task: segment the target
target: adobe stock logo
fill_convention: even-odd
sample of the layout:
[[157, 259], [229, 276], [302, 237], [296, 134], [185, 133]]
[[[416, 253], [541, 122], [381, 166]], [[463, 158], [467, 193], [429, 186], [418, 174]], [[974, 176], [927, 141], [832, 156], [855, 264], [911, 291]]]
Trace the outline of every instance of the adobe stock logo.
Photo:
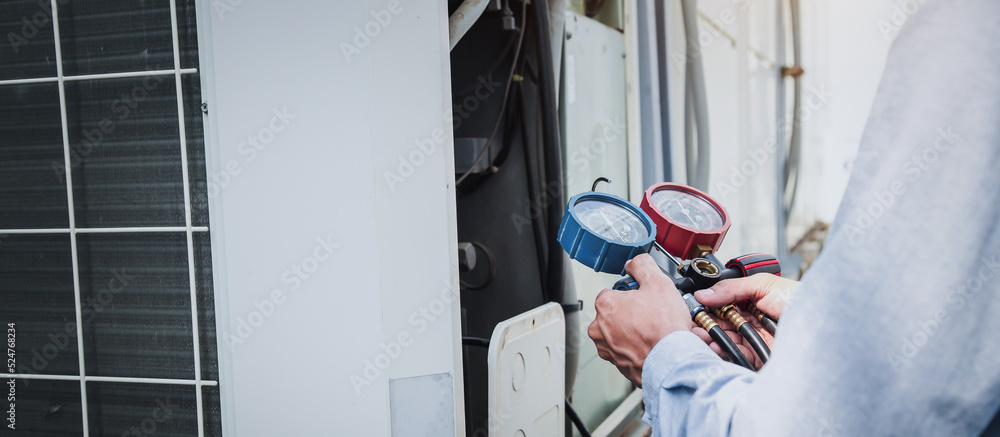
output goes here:
[[364, 30], [358, 26], [354, 27], [355, 34], [353, 39], [349, 42], [341, 42], [339, 46], [347, 63], [352, 63], [352, 56], [361, 54], [363, 49], [369, 46], [373, 38], [375, 38], [380, 35], [381, 31], [391, 23], [394, 15], [400, 14], [404, 9], [398, 0], [391, 0], [387, 4], [385, 9], [375, 10], [368, 11], [372, 19], [363, 24]]

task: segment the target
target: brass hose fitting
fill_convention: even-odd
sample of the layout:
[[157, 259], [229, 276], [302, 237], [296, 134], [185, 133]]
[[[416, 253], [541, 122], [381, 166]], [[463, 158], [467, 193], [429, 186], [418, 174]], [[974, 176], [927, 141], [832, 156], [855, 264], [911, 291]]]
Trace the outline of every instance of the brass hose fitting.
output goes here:
[[711, 330], [713, 327], [718, 326], [714, 319], [705, 311], [701, 311], [695, 315], [694, 320], [698, 325], [707, 331]]
[[734, 305], [729, 304], [721, 308], [715, 309], [714, 310], [718, 316], [718, 317], [723, 318], [729, 321], [738, 329], [742, 326], [748, 322], [739, 314]]
[[745, 306], [748, 312], [749, 312], [761, 322], [765, 316], [754, 304], [750, 302], [746, 302]]

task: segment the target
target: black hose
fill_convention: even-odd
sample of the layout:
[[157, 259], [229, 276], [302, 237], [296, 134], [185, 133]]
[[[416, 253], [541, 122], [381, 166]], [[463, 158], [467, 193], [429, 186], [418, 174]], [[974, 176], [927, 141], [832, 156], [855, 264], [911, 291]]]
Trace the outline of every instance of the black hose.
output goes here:
[[766, 315], [759, 318], [760, 321], [764, 328], [773, 335], [776, 335], [777, 325], [776, 321]]
[[711, 337], [723, 350], [731, 359], [735, 363], [748, 369], [755, 371], [752, 365], [746, 357], [742, 354], [733, 341], [722, 329], [722, 328], [716, 325], [709, 330], [709, 334]]
[[534, 155], [532, 151], [528, 133], [528, 106], [524, 86], [524, 80], [518, 86], [522, 108], [520, 112], [521, 126], [521, 139], [525, 163], [529, 197], [528, 218], [532, 228], [539, 278], [541, 282], [543, 300], [547, 297], [544, 290], [546, 278], [546, 261], [544, 239], [543, 217], [541, 213], [534, 214], [530, 204], [540, 201], [540, 191], [537, 185], [536, 173], [537, 165], [533, 160]]
[[462, 344], [466, 346], [476, 346], [488, 348], [490, 343], [488, 339], [477, 337], [462, 337]]
[[566, 413], [581, 435], [583, 437], [591, 437], [590, 433], [583, 421], [575, 411], [570, 402], [568, 398], [565, 401], [566, 409]]
[[738, 328], [738, 332], [742, 335], [744, 339], [753, 349], [762, 363], [766, 363], [768, 361], [770, 354], [770, 350], [764, 341], [751, 325], [750, 323], [745, 323]]
[[548, 236], [550, 240], [548, 244], [546, 293], [550, 302], [561, 302], [564, 289], [564, 255], [555, 239], [559, 228], [564, 207], [562, 162], [559, 123], [555, 93], [555, 84], [549, 14], [546, 2], [532, 2], [534, 11], [539, 61], [539, 86], [543, 140], [543, 146], [545, 151], [544, 162], [546, 183], [543, 189], [549, 190], [549, 203], [547, 207]]

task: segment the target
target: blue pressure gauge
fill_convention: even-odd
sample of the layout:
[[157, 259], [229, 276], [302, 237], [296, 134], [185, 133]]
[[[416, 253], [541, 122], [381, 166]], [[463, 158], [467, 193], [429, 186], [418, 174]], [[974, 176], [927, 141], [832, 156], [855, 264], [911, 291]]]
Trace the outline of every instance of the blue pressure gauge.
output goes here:
[[591, 191], [575, 195], [570, 200], [562, 220], [558, 235], [558, 241], [570, 257], [597, 271], [608, 273], [624, 274], [624, 264], [636, 255], [648, 252], [656, 234], [656, 227], [648, 215], [638, 207], [615, 195]]

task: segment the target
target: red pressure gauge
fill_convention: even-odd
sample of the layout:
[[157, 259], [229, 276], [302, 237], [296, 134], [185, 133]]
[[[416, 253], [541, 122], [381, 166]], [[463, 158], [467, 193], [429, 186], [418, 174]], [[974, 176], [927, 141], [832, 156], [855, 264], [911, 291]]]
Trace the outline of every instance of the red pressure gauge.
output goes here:
[[718, 249], [731, 224], [727, 213], [721, 205], [706, 194], [692, 187], [671, 183], [658, 183], [647, 189], [641, 203], [641, 207], [651, 218], [656, 225], [657, 232], [656, 241], [673, 255], [683, 259], [691, 259], [695, 257], [692, 252], [699, 246], [709, 246], [712, 252]]

